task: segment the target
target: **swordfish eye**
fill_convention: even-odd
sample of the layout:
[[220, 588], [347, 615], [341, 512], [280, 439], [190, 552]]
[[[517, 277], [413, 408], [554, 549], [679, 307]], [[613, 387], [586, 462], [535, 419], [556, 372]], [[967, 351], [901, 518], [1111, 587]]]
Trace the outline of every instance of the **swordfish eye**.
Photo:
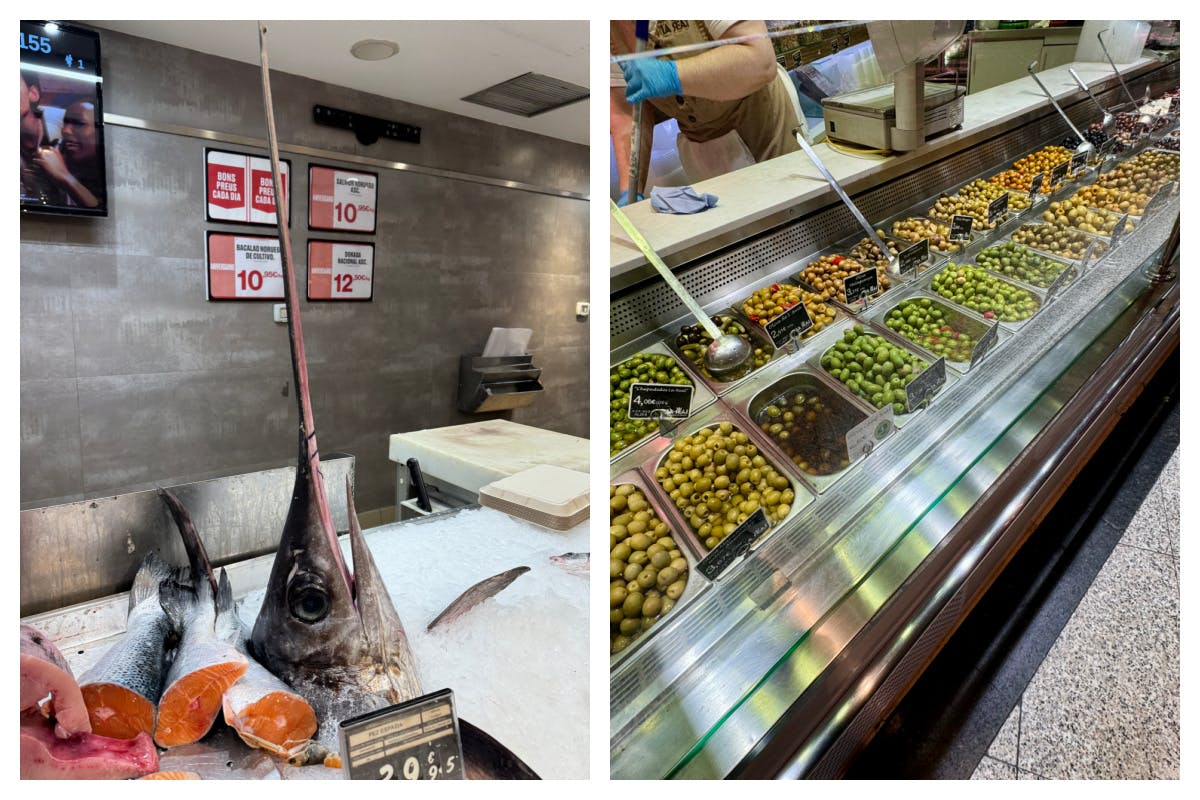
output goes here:
[[296, 618], [303, 622], [311, 624], [321, 621], [327, 616], [330, 610], [330, 601], [327, 591], [320, 581], [313, 576], [300, 576], [288, 586], [288, 602], [290, 613]]

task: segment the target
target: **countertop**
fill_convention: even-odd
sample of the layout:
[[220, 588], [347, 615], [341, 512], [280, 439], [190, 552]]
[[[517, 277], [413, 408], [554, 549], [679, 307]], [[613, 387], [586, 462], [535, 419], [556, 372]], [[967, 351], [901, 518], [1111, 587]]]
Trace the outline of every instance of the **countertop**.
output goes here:
[[[821, 196], [834, 194], [804, 152], [795, 152], [693, 185], [697, 191], [715, 194], [720, 198], [717, 207], [692, 215], [670, 215], [653, 212], [649, 200], [630, 205], [623, 210], [653, 248], [664, 258], [760, 219]], [[1039, 108], [1055, 113], [1032, 78], [1027, 77], [965, 97], [963, 128], [938, 137], [918, 150], [882, 159], [848, 155], [820, 143], [813, 148], [834, 176], [851, 194], [886, 169], [891, 170], [981, 132], [984, 128], [997, 127]], [[1090, 87], [1114, 76], [1108, 64], [1075, 63], [1039, 72], [1039, 77], [1059, 102], [1087, 99], [1068, 74], [1068, 68], [1073, 68]], [[646, 264], [645, 258], [615, 221], [610, 219], [610, 278], [615, 278]], [[1118, 68], [1124, 75], [1156, 63], [1153, 59], [1145, 58]]]
[[415, 457], [420, 461], [423, 472], [477, 493], [480, 487], [538, 465], [553, 465], [588, 473], [589, 469], [589, 441], [585, 439], [500, 419], [391, 435], [389, 441], [389, 458], [402, 466], [408, 458]]

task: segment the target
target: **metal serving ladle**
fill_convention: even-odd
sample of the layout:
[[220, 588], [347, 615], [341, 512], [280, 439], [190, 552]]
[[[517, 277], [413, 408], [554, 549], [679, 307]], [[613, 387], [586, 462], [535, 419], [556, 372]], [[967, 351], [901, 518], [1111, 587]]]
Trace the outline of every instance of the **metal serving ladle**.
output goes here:
[[705, 330], [712, 340], [705, 353], [705, 366], [714, 377], [720, 378], [734, 372], [751, 358], [753, 351], [748, 341], [739, 336], [722, 332], [690, 295], [620, 208], [610, 198], [610, 209], [613, 216], [639, 249]]
[[1106, 133], [1110, 130], [1115, 123], [1115, 118], [1098, 100], [1091, 91], [1089, 87], [1082, 81], [1073, 68], [1068, 68], [1069, 73], [1081, 89], [1085, 91], [1089, 97], [1103, 113], [1102, 124], [1102, 131]]
[[1074, 125], [1045, 86], [1037, 76], [1034, 69], [1037, 64], [1037, 61], [1031, 61], [1027, 66], [1027, 70], [1030, 75], [1035, 81], [1060, 115], [1081, 142], [1075, 149], [1075, 153], [1088, 153], [1094, 151], [1095, 148]]
[[1102, 38], [1102, 33], [1110, 31], [1109, 27], [1097, 32], [1097, 38], [1105, 55], [1130, 102], [1136, 106], [1137, 102], [1133, 97], [1128, 87], [1116, 66]]

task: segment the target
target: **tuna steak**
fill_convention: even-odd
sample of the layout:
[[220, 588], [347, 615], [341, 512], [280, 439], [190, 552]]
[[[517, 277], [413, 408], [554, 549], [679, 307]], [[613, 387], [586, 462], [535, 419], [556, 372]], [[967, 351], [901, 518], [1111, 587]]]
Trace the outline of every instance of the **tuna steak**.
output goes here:
[[44, 718], [53, 718], [56, 724], [55, 732], [61, 739], [76, 733], [92, 732], [84, 699], [67, 662], [54, 643], [39, 630], [21, 622], [20, 663], [20, 700], [22, 713], [29, 711], [37, 712]]
[[153, 735], [157, 708], [167, 671], [166, 654], [168, 638], [177, 632], [160, 603], [160, 584], [172, 577], [174, 570], [153, 551], [144, 560], [136, 575], [131, 589], [126, 632], [79, 681], [94, 733], [120, 739], [131, 739], [143, 732]]

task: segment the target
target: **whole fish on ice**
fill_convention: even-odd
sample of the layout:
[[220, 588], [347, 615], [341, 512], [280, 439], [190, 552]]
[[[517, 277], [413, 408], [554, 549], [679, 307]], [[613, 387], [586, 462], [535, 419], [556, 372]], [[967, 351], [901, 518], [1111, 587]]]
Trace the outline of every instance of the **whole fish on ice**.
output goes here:
[[557, 556], [552, 556], [548, 559], [556, 566], [571, 574], [583, 577], [588, 577], [590, 572], [590, 553], [567, 552]]

